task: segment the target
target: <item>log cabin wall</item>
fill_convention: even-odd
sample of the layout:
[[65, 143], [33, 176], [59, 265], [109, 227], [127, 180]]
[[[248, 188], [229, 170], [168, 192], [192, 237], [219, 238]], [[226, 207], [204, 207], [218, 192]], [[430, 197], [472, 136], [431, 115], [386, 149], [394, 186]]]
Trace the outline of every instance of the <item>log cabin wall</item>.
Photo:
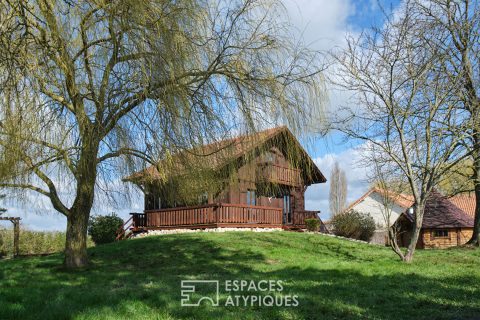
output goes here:
[[[277, 167], [270, 166], [269, 169], [280, 168], [294, 169], [279, 149], [273, 146], [272, 148], [240, 167], [237, 172], [237, 181], [232, 183], [211, 202], [238, 204], [247, 204], [247, 192], [251, 190], [256, 192], [256, 204], [260, 206], [283, 208], [283, 196], [271, 194], [270, 195], [260, 194], [257, 188], [259, 182], [258, 171], [259, 165], [273, 165]], [[291, 186], [287, 188], [292, 197], [291, 204], [293, 210], [304, 210], [304, 194], [305, 188], [302, 184], [301, 186]]]
[[[272, 147], [267, 151], [254, 158], [254, 159], [239, 167], [232, 182], [222, 191], [216, 196], [209, 194], [207, 204], [219, 203], [234, 204], [247, 204], [247, 191], [254, 191], [256, 195], [256, 205], [277, 208], [283, 208], [283, 194], [291, 194], [291, 200], [290, 200], [292, 211], [303, 211], [305, 207], [304, 193], [306, 188], [303, 184], [300, 171], [292, 167], [292, 166], [278, 148]], [[286, 180], [280, 183], [282, 190], [273, 195], [273, 191], [269, 191], [268, 194], [263, 194], [256, 188], [262, 183], [267, 183], [276, 184], [273, 180], [268, 180], [273, 176], [267, 176], [265, 180], [260, 180], [259, 173], [264, 174], [265, 171], [258, 172], [259, 167], [265, 169], [269, 174], [268, 170], [293, 170], [288, 174], [281, 177]], [[155, 191], [155, 187], [151, 186], [146, 186], [145, 191], [145, 210], [154, 209], [165, 208], [163, 204], [159, 204], [160, 198]], [[175, 192], [175, 190], [168, 190], [168, 192]], [[287, 179], [292, 177], [292, 182]], [[296, 175], [291, 175], [292, 171]]]
[[459, 240], [460, 245], [464, 245], [465, 244], [470, 240], [473, 235], [473, 228], [462, 228], [464, 229], [459, 229]]
[[[249, 146], [236, 145], [236, 139], [232, 141], [232, 156], [218, 159], [215, 157], [203, 159], [206, 170], [197, 172], [180, 171], [169, 173], [164, 181], [156, 178], [158, 171], [154, 166], [124, 179], [140, 185], [145, 195], [145, 213], [133, 213], [134, 228], [138, 231], [150, 229], [187, 228], [200, 228], [234, 226], [249, 227], [253, 226], [264, 227], [283, 227], [290, 229], [305, 227], [305, 220], [318, 218], [318, 211], [305, 211], [304, 193], [307, 186], [316, 183], [323, 183], [327, 180], [285, 126], [276, 130], [279, 132], [262, 140], [260, 144]], [[283, 210], [287, 202], [289, 210]], [[203, 177], [214, 180], [203, 181]], [[292, 150], [289, 141], [293, 141]], [[207, 144], [205, 151], [209, 152]]]
[[297, 211], [301, 211], [305, 210], [305, 189], [307, 188], [302, 187], [301, 188], [297, 188], [293, 189], [291, 193], [294, 199], [295, 199], [292, 204], [293, 210]]
[[[423, 248], [445, 248], [463, 245], [470, 239], [473, 233], [473, 228], [452, 228], [448, 229], [426, 229], [422, 230], [422, 236]], [[441, 236], [435, 235], [436, 230], [443, 230], [448, 232], [448, 236]]]

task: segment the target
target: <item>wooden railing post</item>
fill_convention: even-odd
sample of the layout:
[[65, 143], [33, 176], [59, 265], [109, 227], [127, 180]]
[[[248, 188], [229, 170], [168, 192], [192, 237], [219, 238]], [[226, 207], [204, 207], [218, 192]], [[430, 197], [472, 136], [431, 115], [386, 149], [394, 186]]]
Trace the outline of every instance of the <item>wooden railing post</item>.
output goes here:
[[14, 257], [17, 257], [19, 254], [19, 237], [20, 231], [19, 224], [19, 220], [15, 220], [13, 221], [14, 227]]
[[215, 219], [215, 223], [220, 223], [220, 216], [219, 218], [221, 208], [221, 204], [216, 205], [214, 207]]
[[20, 222], [21, 218], [17, 217], [0, 217], [0, 220], [5, 221], [10, 221], [13, 225], [14, 231], [13, 229], [14, 235], [14, 241], [13, 246], [14, 244], [13, 252], [13, 256], [16, 257], [19, 255], [19, 246], [20, 226]]

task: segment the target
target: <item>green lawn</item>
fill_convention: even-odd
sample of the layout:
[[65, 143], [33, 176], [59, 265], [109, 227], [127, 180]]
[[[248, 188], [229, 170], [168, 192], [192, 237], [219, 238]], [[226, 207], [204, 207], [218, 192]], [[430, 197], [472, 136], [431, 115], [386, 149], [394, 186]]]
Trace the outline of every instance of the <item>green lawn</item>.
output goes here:
[[[290, 232], [263, 233], [234, 232], [230, 233], [203, 233], [172, 235], [130, 240], [88, 249], [93, 266], [84, 271], [68, 272], [59, 267], [63, 257], [59, 254], [45, 257], [0, 261], [0, 319], [177, 319], [181, 318], [202, 319], [325, 319], [365, 318], [374, 319], [400, 319], [413, 318], [436, 319], [478, 319], [480, 315], [480, 250], [457, 249], [438, 251], [417, 251], [415, 263], [408, 265], [399, 262], [394, 254], [386, 248], [355, 243], [323, 236]], [[202, 305], [198, 307], [181, 307], [180, 281], [185, 279], [244, 280], [283, 280], [283, 294], [298, 295], [298, 307], [233, 307]], [[220, 302], [224, 304], [227, 295], [222, 291]]]

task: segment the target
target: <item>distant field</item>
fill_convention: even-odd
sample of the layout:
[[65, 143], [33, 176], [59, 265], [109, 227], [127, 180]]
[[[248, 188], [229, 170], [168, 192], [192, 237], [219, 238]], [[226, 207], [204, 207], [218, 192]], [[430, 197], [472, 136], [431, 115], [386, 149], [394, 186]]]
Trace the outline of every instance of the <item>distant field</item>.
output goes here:
[[[63, 251], [65, 246], [65, 232], [49, 232], [33, 231], [20, 228], [19, 247], [20, 255], [35, 255], [59, 252]], [[0, 257], [8, 257], [13, 255], [13, 232], [12, 228], [0, 228]], [[88, 245], [93, 247], [93, 242], [89, 240]]]
[[[66, 272], [61, 267], [62, 255], [0, 261], [0, 319], [184, 319], [359, 319], [480, 319], [480, 250], [456, 249], [440, 251], [418, 251], [414, 264], [408, 265], [401, 263], [389, 249], [346, 241], [324, 236], [289, 232], [260, 233], [240, 232], [182, 234], [134, 239], [88, 249], [93, 266], [79, 272]], [[283, 294], [298, 295], [298, 307], [221, 306], [215, 307], [205, 304], [198, 307], [181, 307], [180, 281], [188, 279], [236, 280], [284, 280]], [[224, 305], [228, 295], [224, 292], [220, 292], [220, 305]]]

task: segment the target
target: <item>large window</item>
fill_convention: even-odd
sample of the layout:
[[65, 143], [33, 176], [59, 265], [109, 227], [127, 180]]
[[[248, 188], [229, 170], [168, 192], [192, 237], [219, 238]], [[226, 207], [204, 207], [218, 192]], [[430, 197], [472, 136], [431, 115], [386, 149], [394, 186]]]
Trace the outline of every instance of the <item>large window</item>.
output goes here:
[[439, 230], [434, 230], [434, 232], [433, 233], [435, 238], [447, 238], [449, 235], [448, 230], [444, 229], [437, 229]]
[[273, 152], [267, 151], [265, 154], [265, 161], [270, 163], [274, 163], [275, 161], [275, 156]]
[[283, 222], [286, 223], [290, 223], [292, 222], [291, 197], [290, 195], [284, 195], [283, 200]]
[[203, 205], [208, 204], [208, 192], [205, 192], [201, 194], [198, 198], [198, 203], [199, 205]]
[[145, 210], [152, 210], [161, 209], [161, 201], [160, 196], [150, 192], [145, 192]]
[[247, 205], [256, 205], [256, 195], [255, 190], [247, 190]]

